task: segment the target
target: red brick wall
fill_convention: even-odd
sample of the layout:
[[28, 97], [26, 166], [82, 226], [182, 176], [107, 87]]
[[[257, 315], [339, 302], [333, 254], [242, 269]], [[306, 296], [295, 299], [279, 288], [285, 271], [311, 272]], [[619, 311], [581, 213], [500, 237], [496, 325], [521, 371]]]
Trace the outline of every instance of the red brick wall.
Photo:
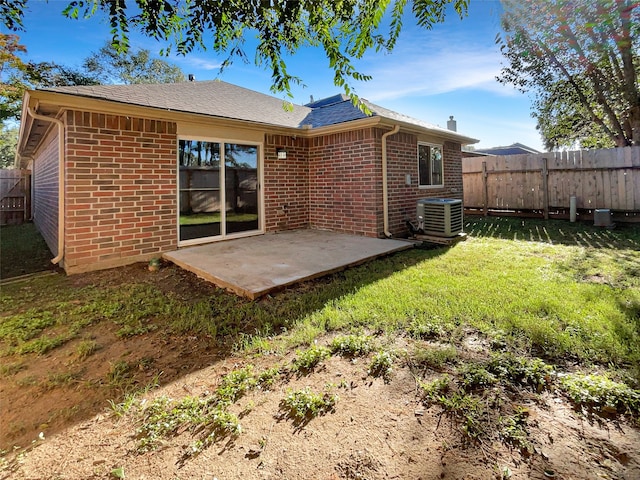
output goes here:
[[371, 128], [361, 130], [339, 133], [316, 137], [310, 140], [309, 153], [310, 199], [309, 206], [310, 226], [314, 228], [374, 237], [380, 236], [382, 231], [382, 198], [380, 130]]
[[[147, 259], [157, 254], [177, 248], [177, 188], [176, 167], [177, 147], [176, 124], [171, 122], [75, 111], [66, 113], [67, 141], [66, 161], [67, 183], [65, 268], [70, 273], [109, 267]], [[383, 236], [381, 138], [386, 129], [366, 128], [361, 130], [331, 134], [309, 139], [298, 138], [288, 135], [264, 135], [264, 189], [265, 231], [313, 228], [376, 237]], [[390, 231], [397, 236], [407, 235], [406, 219], [415, 220], [415, 205], [418, 198], [433, 197], [462, 198], [461, 152], [459, 143], [443, 143], [445, 186], [437, 189], [418, 189], [417, 136], [400, 132], [387, 139], [388, 160]], [[46, 194], [58, 183], [50, 176], [34, 199], [36, 214], [45, 207], [51, 212], [53, 207], [46, 206], [56, 197]], [[36, 162], [44, 172], [51, 172], [44, 158], [57, 158], [54, 141], [42, 150]], [[286, 149], [287, 159], [277, 159], [278, 148]], [[406, 174], [411, 174], [412, 185], [405, 185]], [[52, 173], [40, 172], [40, 181]], [[33, 176], [38, 183], [38, 166]], [[47, 226], [41, 227], [53, 232], [58, 230]]]
[[[453, 142], [443, 142], [444, 187], [440, 188], [418, 188], [418, 171], [417, 148], [418, 140], [416, 136], [400, 132], [387, 139], [388, 182], [389, 198], [389, 231], [395, 236], [406, 236], [408, 232], [406, 225], [406, 220], [417, 221], [416, 214], [416, 204], [418, 199], [425, 198], [451, 198], [462, 199], [462, 190], [461, 145]], [[406, 174], [411, 174], [411, 185], [406, 185]]]
[[[368, 128], [362, 130], [326, 135], [305, 140], [284, 136], [267, 135], [265, 143], [265, 190], [266, 230], [273, 231], [300, 228], [314, 228], [375, 237], [383, 236], [381, 138], [386, 129]], [[406, 236], [408, 232], [406, 225], [407, 220], [415, 221], [417, 200], [421, 198], [462, 198], [461, 147], [457, 143], [443, 142], [444, 172], [444, 186], [440, 188], [418, 188], [417, 136], [411, 134], [400, 133], [387, 138], [389, 213], [389, 230], [395, 236]], [[287, 152], [287, 160], [277, 160], [276, 148], [284, 148]], [[411, 174], [411, 185], [406, 184], [406, 174]]]
[[[308, 140], [289, 136], [273, 135], [268, 134], [265, 139], [264, 156], [264, 179], [265, 227], [266, 231], [276, 231], [305, 228], [309, 228], [309, 177]], [[277, 148], [283, 148], [287, 153], [287, 159], [277, 159]]]
[[58, 199], [59, 177], [58, 132], [58, 127], [54, 126], [34, 157], [32, 176], [33, 186], [32, 202], [33, 208], [33, 221], [45, 240], [52, 253], [57, 257], [58, 251]]
[[66, 245], [64, 268], [70, 273], [109, 267], [147, 259], [162, 252], [177, 249], [177, 181], [176, 177], [177, 153], [176, 123], [162, 121], [75, 111], [68, 111], [67, 115], [66, 188]]

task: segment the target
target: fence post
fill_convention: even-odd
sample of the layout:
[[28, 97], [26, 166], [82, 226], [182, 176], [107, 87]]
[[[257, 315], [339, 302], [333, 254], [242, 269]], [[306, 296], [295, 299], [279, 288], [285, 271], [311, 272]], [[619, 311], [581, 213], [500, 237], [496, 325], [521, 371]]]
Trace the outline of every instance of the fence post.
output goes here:
[[545, 156], [542, 159], [542, 177], [543, 199], [544, 219], [547, 220], [549, 219], [549, 199], [548, 176], [549, 172], [548, 171], [548, 160]]
[[487, 165], [486, 161], [483, 161], [482, 164], [483, 191], [483, 212], [484, 216], [488, 216], [488, 178]]

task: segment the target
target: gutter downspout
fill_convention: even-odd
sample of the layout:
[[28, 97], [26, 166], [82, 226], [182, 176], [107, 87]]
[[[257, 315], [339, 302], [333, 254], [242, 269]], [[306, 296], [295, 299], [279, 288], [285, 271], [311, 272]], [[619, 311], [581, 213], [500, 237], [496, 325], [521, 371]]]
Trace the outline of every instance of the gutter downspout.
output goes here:
[[51, 263], [56, 264], [60, 263], [64, 257], [64, 239], [65, 229], [64, 222], [65, 218], [64, 213], [65, 204], [64, 193], [65, 189], [64, 146], [64, 124], [60, 119], [38, 114], [29, 106], [27, 109], [29, 115], [35, 119], [55, 123], [58, 127], [58, 165], [59, 163], [58, 182], [59, 186], [58, 191], [58, 253], [56, 257], [51, 260]]
[[388, 194], [387, 164], [387, 137], [396, 134], [400, 129], [400, 125], [395, 125], [392, 130], [383, 134], [381, 139], [382, 155], [382, 170], [383, 192], [383, 218], [384, 234], [387, 238], [391, 238], [393, 236], [389, 231], [389, 217]]

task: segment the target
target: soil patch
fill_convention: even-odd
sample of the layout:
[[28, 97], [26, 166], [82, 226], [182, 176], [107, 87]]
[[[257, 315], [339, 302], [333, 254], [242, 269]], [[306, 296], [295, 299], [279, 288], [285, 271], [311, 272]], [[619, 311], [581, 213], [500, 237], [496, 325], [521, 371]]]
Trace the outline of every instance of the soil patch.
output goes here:
[[[0, 396], [2, 400], [2, 428], [0, 432], [0, 450], [11, 450], [14, 446], [27, 447], [42, 432], [49, 436], [74, 423], [91, 417], [105, 408], [109, 401], [119, 402], [129, 392], [143, 388], [148, 385], [165, 384], [209, 365], [218, 358], [228, 355], [228, 349], [212, 338], [205, 336], [186, 336], [176, 335], [162, 328], [145, 334], [123, 338], [116, 336], [113, 322], [105, 321], [84, 328], [80, 337], [44, 355], [33, 354], [6, 356], [1, 361], [13, 371], [0, 376]], [[128, 283], [150, 283], [163, 291], [184, 299], [198, 298], [210, 294], [216, 288], [177, 267], [165, 267], [151, 276], [143, 263], [131, 266], [69, 277], [69, 281], [78, 288], [93, 285], [115, 286]], [[84, 359], [78, 358], [78, 344], [87, 341], [94, 342], [96, 351]]]
[[[215, 443], [198, 455], [185, 457], [194, 434], [190, 431], [182, 431], [167, 439], [155, 450], [142, 453], [138, 449], [139, 436], [135, 416], [120, 417], [108, 410], [41, 442], [14, 464], [11, 479], [68, 479], [111, 478], [113, 471], [123, 471], [128, 479], [185, 479], [194, 478], [249, 479], [430, 479], [553, 478], [573, 479], [606, 478], [634, 479], [640, 477], [639, 431], [622, 424], [609, 428], [589, 423], [569, 407], [562, 398], [551, 393], [526, 405], [531, 415], [528, 424], [532, 449], [527, 456], [498, 442], [469, 443], [460, 436], [460, 425], [451, 421], [436, 407], [425, 409], [417, 399], [415, 379], [408, 368], [398, 368], [387, 382], [367, 376], [362, 362], [332, 356], [317, 372], [280, 382], [270, 391], [254, 391], [241, 399], [232, 409], [241, 419], [242, 433]], [[180, 398], [189, 395], [199, 399], [213, 391], [222, 375], [245, 364], [246, 360], [227, 358], [213, 361], [211, 365], [147, 394], [146, 403], [160, 396]], [[340, 396], [334, 411], [311, 419], [301, 427], [282, 415], [281, 400], [291, 391], [306, 387], [318, 392], [330, 388]], [[283, 357], [262, 360], [261, 368], [288, 360]]]

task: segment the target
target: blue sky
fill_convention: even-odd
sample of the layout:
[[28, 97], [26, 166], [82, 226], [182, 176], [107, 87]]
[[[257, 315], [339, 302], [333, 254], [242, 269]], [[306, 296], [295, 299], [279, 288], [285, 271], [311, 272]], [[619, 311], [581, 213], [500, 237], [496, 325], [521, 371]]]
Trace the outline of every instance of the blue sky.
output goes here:
[[[471, 0], [468, 16], [461, 20], [454, 14], [448, 15], [446, 22], [428, 31], [418, 27], [407, 19], [399, 41], [392, 53], [370, 53], [356, 63], [358, 71], [374, 76], [371, 81], [353, 85], [357, 94], [381, 106], [445, 127], [450, 114], [456, 118], [459, 133], [481, 140], [475, 148], [485, 148], [519, 142], [543, 151], [542, 142], [530, 113], [530, 98], [509, 86], [503, 86], [494, 79], [500, 72], [503, 59], [494, 40], [500, 29], [500, 3], [496, 0]], [[28, 50], [26, 58], [36, 61], [52, 61], [63, 65], [80, 66], [84, 58], [101, 47], [110, 38], [109, 27], [103, 17], [97, 16], [88, 20], [68, 20], [60, 14], [68, 0], [34, 1], [30, 0], [24, 18], [25, 32], [19, 32], [21, 42]], [[211, 52], [196, 51], [185, 57], [168, 58], [186, 73], [193, 73], [198, 81], [216, 78], [264, 93], [270, 94], [271, 77], [268, 71], [252, 64], [245, 64], [238, 60], [219, 76], [218, 71], [222, 58]], [[322, 50], [307, 48], [288, 59], [289, 72], [302, 78], [305, 86], [294, 88], [294, 103], [308, 104], [311, 94], [316, 100], [342, 91], [333, 84], [333, 76]], [[133, 48], [145, 48], [157, 53], [165, 45], [132, 33], [131, 42]]]

